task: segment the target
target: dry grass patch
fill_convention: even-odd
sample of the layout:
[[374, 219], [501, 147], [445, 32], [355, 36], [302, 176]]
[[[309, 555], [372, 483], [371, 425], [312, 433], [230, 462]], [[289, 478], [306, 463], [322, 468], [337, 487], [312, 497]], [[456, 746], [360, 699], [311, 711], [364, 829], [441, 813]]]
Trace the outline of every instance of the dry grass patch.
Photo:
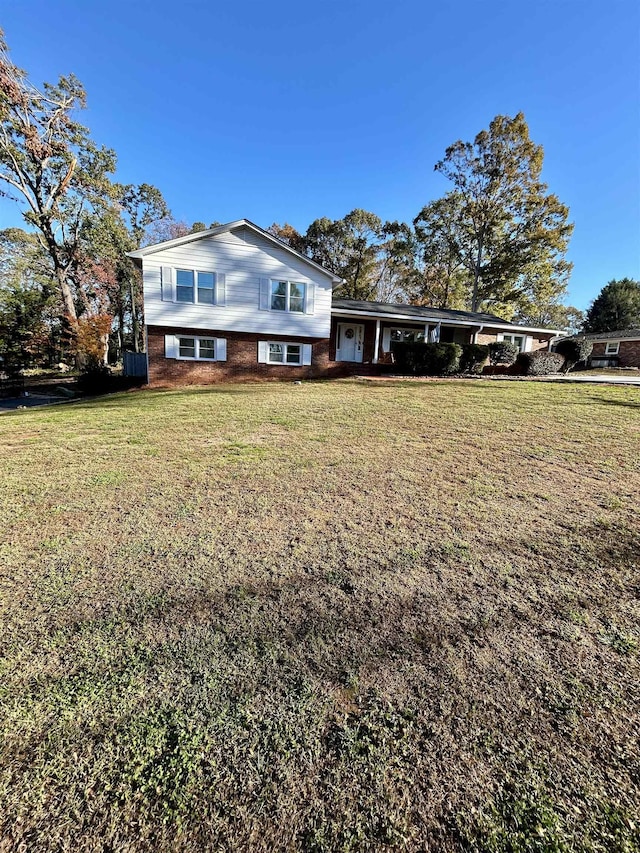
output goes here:
[[1, 690], [0, 851], [362, 850], [633, 851], [639, 846], [638, 573], [640, 486], [640, 389], [524, 383], [371, 384], [338, 382], [133, 393], [56, 408], [5, 415], [0, 421]]

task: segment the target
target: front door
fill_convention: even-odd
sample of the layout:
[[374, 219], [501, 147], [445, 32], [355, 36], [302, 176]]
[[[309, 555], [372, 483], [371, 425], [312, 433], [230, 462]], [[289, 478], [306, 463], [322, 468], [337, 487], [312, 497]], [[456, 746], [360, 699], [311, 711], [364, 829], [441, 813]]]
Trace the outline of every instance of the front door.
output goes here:
[[339, 323], [337, 327], [336, 356], [336, 361], [343, 361], [361, 363], [363, 359], [364, 326], [359, 324], [343, 323]]

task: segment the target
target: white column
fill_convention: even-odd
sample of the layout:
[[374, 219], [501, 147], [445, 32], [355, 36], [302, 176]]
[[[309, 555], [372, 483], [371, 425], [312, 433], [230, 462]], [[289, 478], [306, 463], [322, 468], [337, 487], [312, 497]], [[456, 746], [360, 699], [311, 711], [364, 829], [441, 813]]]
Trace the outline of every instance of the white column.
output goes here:
[[376, 325], [375, 338], [373, 360], [373, 364], [378, 364], [379, 358], [380, 333], [381, 325], [380, 319], [376, 319]]
[[425, 343], [430, 341], [429, 340], [429, 324], [425, 324], [424, 335], [424, 339]]

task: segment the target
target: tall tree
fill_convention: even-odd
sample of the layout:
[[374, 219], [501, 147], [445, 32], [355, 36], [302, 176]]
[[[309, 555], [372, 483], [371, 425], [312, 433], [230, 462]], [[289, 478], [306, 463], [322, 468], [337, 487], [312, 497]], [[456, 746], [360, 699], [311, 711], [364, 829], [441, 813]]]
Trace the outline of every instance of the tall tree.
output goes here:
[[474, 311], [485, 305], [514, 303], [522, 293], [522, 277], [536, 265], [547, 263], [564, 256], [573, 227], [568, 221], [568, 210], [541, 180], [543, 147], [532, 142], [524, 115], [519, 112], [515, 117], [495, 116], [488, 129], [480, 132], [472, 142], [459, 141], [448, 147], [443, 158], [434, 168], [453, 182], [456, 197], [454, 207], [459, 204], [459, 212], [451, 224], [450, 238], [456, 255], [464, 266], [468, 278], [470, 294], [469, 307]]
[[640, 282], [629, 278], [618, 280], [612, 280], [602, 289], [587, 311], [584, 327], [584, 332], [598, 333], [640, 328]]
[[55, 333], [59, 331], [55, 323], [55, 315], [59, 307], [56, 303], [50, 262], [34, 234], [18, 228], [10, 228], [0, 232], [0, 368], [12, 373], [29, 364], [36, 355], [44, 355], [51, 350]]
[[267, 232], [274, 236], [293, 249], [304, 255], [307, 249], [304, 237], [299, 233], [295, 227], [285, 222], [283, 226], [275, 222], [267, 228]]
[[450, 192], [445, 196], [425, 206], [415, 219], [412, 243], [413, 257], [413, 268], [410, 281], [408, 285], [412, 302], [440, 308], [461, 309], [467, 307], [467, 280], [465, 260], [471, 252], [471, 231], [465, 234], [462, 216], [464, 201], [462, 193]]
[[50, 258], [66, 316], [72, 325], [77, 322], [78, 313], [88, 308], [74, 288], [73, 271], [78, 268], [81, 249], [81, 231], [88, 216], [101, 212], [112, 203], [109, 176], [115, 169], [115, 155], [113, 151], [97, 146], [90, 137], [87, 129], [73, 118], [75, 112], [86, 107], [86, 94], [80, 82], [72, 75], [60, 78], [56, 85], [45, 83], [42, 90], [35, 87], [11, 60], [4, 38], [0, 32], [0, 185], [5, 186], [2, 192], [24, 205], [23, 217], [37, 232]]

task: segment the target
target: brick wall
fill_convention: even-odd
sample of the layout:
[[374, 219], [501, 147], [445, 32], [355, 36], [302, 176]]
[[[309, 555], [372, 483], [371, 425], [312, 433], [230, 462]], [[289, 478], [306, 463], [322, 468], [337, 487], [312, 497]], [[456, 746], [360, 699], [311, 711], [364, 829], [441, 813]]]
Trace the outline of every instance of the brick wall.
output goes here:
[[[640, 340], [621, 340], [619, 350], [617, 357], [618, 361], [618, 365], [622, 367], [636, 367], [640, 368]], [[604, 357], [606, 344], [603, 342], [596, 342], [593, 346], [592, 357], [597, 356]], [[613, 355], [608, 355], [612, 359], [617, 358]]]
[[[544, 349], [548, 349], [548, 344], [549, 340], [552, 336], [542, 338], [532, 338], [532, 351], [535, 351]], [[497, 333], [482, 333], [478, 335], [478, 343], [485, 345], [496, 342], [497, 338]]]
[[[329, 363], [329, 341], [325, 339], [312, 339], [304, 337], [241, 333], [218, 330], [199, 330], [177, 327], [170, 328], [147, 326], [149, 363], [149, 384], [157, 385], [206, 384], [229, 381], [262, 380], [287, 380], [304, 379], [327, 375]], [[227, 361], [221, 362], [191, 361], [165, 358], [165, 334], [225, 338], [227, 342]], [[295, 366], [262, 364], [257, 361], [257, 341], [267, 340], [275, 341], [313, 344], [312, 364], [308, 366]]]

